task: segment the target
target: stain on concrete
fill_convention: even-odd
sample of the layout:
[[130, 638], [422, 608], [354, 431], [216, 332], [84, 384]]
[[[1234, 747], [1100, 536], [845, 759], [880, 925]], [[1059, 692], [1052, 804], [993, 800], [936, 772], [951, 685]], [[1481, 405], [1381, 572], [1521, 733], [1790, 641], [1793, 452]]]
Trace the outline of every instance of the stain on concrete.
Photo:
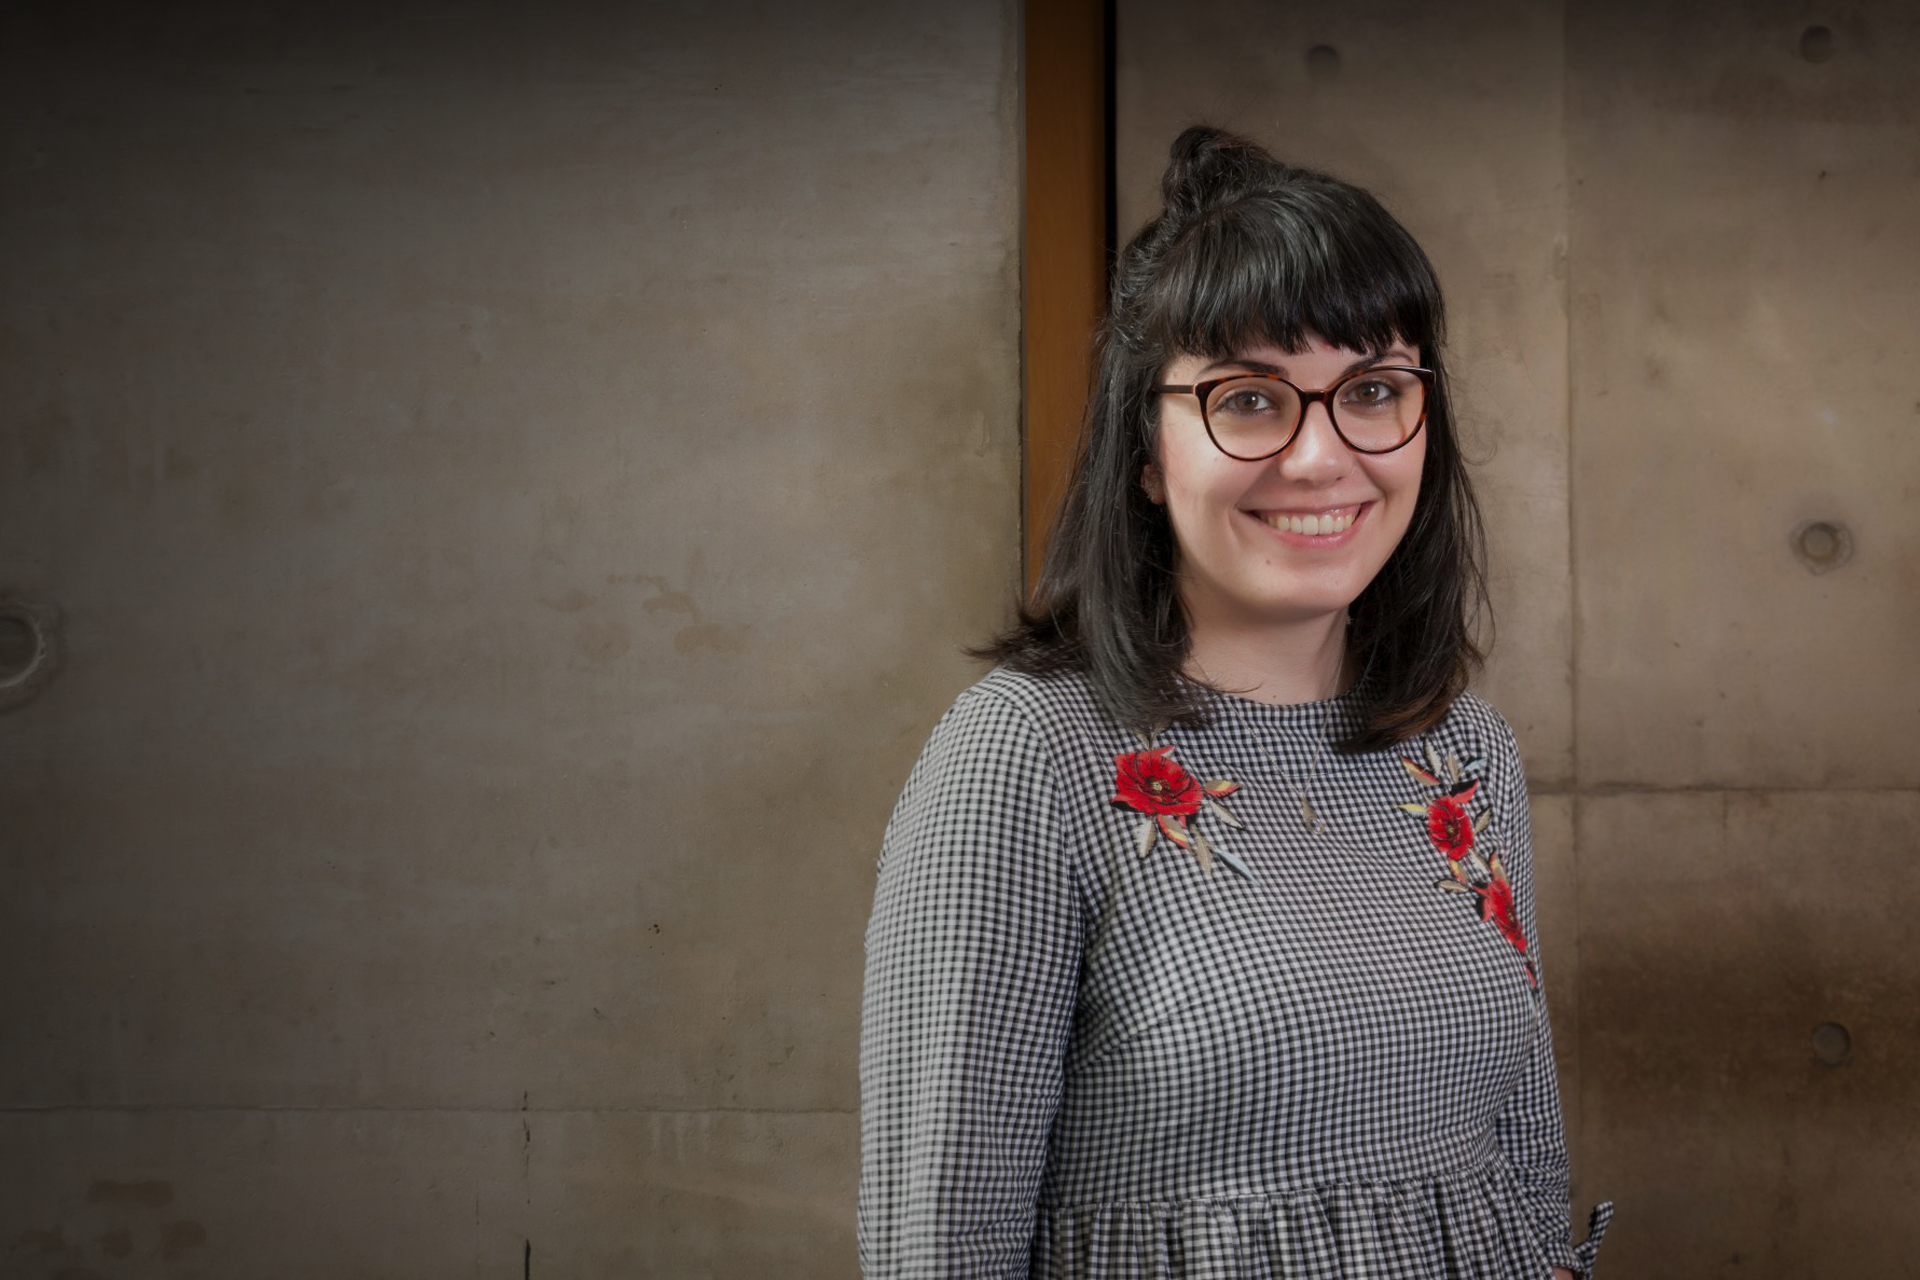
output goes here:
[[169, 1182], [155, 1180], [122, 1182], [110, 1180], [96, 1180], [89, 1189], [87, 1199], [89, 1203], [140, 1207], [154, 1209], [166, 1207], [173, 1201], [173, 1188]]
[[676, 633], [674, 643], [677, 653], [690, 654], [704, 649], [722, 653], [737, 653], [745, 648], [744, 630], [724, 628], [716, 624], [707, 623], [688, 627]]
[[568, 613], [578, 612], [596, 603], [598, 598], [576, 588], [567, 591], [558, 596], [546, 598], [542, 602], [557, 612]]
[[66, 1241], [60, 1229], [56, 1228], [47, 1231], [31, 1230], [24, 1232], [16, 1239], [16, 1250], [31, 1250], [46, 1254], [77, 1255], [78, 1248]]
[[207, 1233], [201, 1223], [188, 1220], [163, 1223], [160, 1228], [161, 1253], [164, 1260], [173, 1261], [205, 1245], [207, 1241]]
[[680, 613], [699, 619], [699, 610], [692, 597], [685, 592], [672, 589], [663, 578], [655, 576], [638, 576], [636, 580], [653, 586], [660, 593], [642, 604], [647, 612], [664, 611]]
[[104, 1232], [99, 1239], [100, 1250], [110, 1258], [126, 1258], [131, 1254], [133, 1246], [131, 1230], [121, 1227]]
[[614, 620], [587, 618], [580, 623], [576, 636], [576, 646], [581, 653], [597, 663], [610, 663], [627, 653], [631, 647], [631, 637], [626, 625]]

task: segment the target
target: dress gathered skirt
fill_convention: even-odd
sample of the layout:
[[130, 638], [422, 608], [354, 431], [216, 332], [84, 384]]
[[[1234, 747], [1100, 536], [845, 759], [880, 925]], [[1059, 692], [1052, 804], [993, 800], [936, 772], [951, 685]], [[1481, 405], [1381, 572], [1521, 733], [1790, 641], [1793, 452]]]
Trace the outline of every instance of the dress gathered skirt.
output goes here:
[[1611, 1207], [1597, 1209], [1582, 1245], [1570, 1241], [1567, 1163], [1536, 938], [1526, 788], [1510, 730], [1494, 711], [1469, 694], [1430, 732], [1389, 752], [1335, 754], [1352, 698], [1280, 708], [1209, 693], [1200, 715], [1145, 736], [1113, 725], [1077, 676], [1037, 677], [999, 670], [963, 694], [935, 731], [906, 784], [883, 843], [867, 956], [862, 1038], [861, 1259], [866, 1276], [1218, 1280], [1273, 1277], [1546, 1278], [1554, 1265], [1589, 1275]]

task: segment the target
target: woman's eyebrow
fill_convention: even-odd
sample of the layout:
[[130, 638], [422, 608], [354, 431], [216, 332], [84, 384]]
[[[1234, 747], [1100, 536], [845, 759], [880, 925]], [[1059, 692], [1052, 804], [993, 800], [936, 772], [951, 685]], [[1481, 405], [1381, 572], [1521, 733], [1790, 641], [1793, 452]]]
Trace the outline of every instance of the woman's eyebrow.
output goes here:
[[1410, 364], [1417, 363], [1417, 357], [1409, 353], [1405, 347], [1397, 345], [1378, 352], [1368, 355], [1347, 366], [1343, 375], [1358, 372], [1370, 366], [1392, 359], [1404, 361]]
[[[1199, 372], [1201, 377], [1223, 369], [1233, 368], [1285, 377], [1284, 366], [1244, 357], [1230, 357], [1211, 363]], [[1397, 345], [1378, 352], [1366, 355], [1345, 367], [1342, 376], [1349, 375], [1391, 358], [1417, 364], [1417, 357], [1409, 353], [1406, 347]]]
[[1203, 375], [1229, 368], [1239, 369], [1284, 376], [1283, 367], [1266, 362], [1240, 357], [1230, 357], [1209, 364], [1199, 372]]

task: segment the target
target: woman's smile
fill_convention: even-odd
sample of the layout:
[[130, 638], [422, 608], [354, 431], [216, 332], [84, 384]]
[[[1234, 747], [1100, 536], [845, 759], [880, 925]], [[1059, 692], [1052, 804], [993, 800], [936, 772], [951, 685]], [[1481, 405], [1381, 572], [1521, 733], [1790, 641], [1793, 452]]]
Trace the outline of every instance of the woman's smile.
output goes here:
[[1249, 513], [1279, 533], [1291, 535], [1299, 545], [1322, 549], [1344, 544], [1338, 536], [1348, 532], [1371, 503], [1351, 505], [1304, 511], [1256, 511]]

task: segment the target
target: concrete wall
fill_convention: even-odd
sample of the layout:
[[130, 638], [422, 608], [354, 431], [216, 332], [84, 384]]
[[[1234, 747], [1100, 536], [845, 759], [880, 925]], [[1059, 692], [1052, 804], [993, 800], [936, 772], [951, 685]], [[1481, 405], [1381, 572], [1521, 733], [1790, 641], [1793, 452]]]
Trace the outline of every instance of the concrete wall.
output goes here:
[[994, 626], [1018, 583], [1018, 7], [1008, 3], [388, 3], [373, 5], [38, 5], [9, 15], [0, 125], [5, 310], [0, 341], [0, 590], [55, 604], [65, 616], [66, 665], [38, 699], [0, 715], [0, 1273], [24, 1278], [851, 1275], [860, 948], [879, 829], [929, 724], [974, 670], [955, 649]]
[[[1436, 260], [1453, 309], [1452, 355], [1493, 539], [1500, 646], [1482, 688], [1516, 725], [1533, 784], [1545, 957], [1576, 1159], [1576, 1197], [1616, 1197], [1621, 1212], [1603, 1256], [1615, 1276], [1848, 1276], [1909, 1270], [1920, 1243], [1920, 1164], [1911, 1138], [1920, 1122], [1920, 974], [1913, 959], [1920, 909], [1920, 764], [1907, 743], [1920, 716], [1920, 522], [1920, 173], [1911, 162], [1920, 141], [1920, 17], [1894, 0], [1836, 6], [1501, 0], [1432, 6], [1389, 0], [1339, 5], [1121, 0], [1119, 177], [1124, 230], [1148, 215], [1167, 140], [1196, 118], [1246, 130], [1285, 156], [1367, 184], [1399, 212]], [[1814, 522], [1842, 527], [1852, 555], [1842, 558], [1794, 536]]]

